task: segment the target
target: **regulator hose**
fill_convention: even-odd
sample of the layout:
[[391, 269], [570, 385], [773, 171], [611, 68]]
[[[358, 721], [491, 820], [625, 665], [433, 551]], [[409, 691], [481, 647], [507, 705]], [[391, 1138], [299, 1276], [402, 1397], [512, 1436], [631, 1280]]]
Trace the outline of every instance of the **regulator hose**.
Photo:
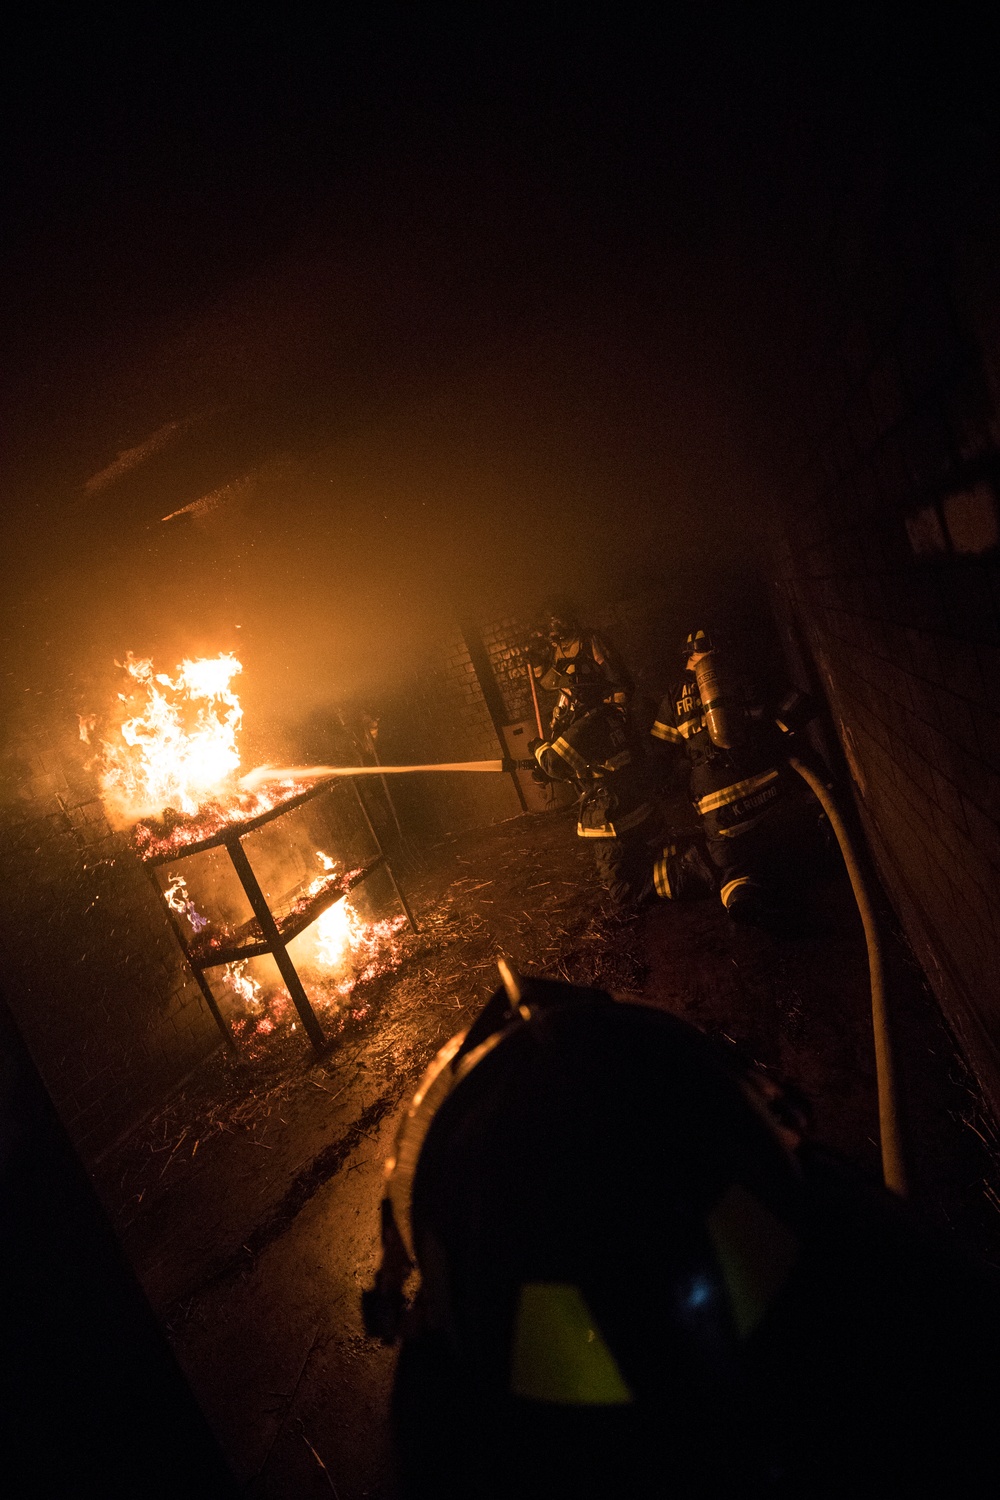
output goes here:
[[907, 1182], [898, 1099], [896, 1068], [890, 1038], [886, 1003], [883, 964], [875, 914], [861, 868], [847, 829], [828, 787], [815, 772], [795, 757], [789, 757], [788, 764], [806, 782], [822, 807], [835, 834], [849, 876], [865, 935], [869, 964], [883, 1180], [887, 1188], [901, 1196], [907, 1196]]

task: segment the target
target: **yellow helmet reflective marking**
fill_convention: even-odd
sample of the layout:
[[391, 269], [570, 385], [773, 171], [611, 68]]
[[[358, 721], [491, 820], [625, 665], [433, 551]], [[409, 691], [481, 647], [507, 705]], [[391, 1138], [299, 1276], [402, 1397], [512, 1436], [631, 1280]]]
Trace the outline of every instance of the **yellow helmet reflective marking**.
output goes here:
[[723, 1278], [738, 1335], [744, 1339], [759, 1325], [798, 1258], [800, 1242], [792, 1230], [753, 1195], [739, 1184], [732, 1184], [708, 1215], [707, 1228]]
[[522, 1286], [514, 1326], [511, 1367], [511, 1389], [513, 1394], [537, 1401], [568, 1405], [612, 1406], [632, 1403], [632, 1395], [578, 1287], [556, 1283], [530, 1283]]

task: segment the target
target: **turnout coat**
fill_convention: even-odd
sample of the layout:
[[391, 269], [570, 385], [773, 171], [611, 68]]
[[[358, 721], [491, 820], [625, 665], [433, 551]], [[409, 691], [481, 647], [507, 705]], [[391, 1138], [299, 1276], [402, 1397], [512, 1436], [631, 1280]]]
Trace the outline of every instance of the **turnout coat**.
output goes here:
[[759, 703], [748, 701], [743, 707], [745, 740], [737, 749], [723, 749], [713, 744], [694, 672], [688, 672], [661, 702], [651, 733], [659, 742], [684, 749], [691, 764], [690, 794], [710, 838], [736, 838], [761, 824], [782, 806], [796, 779], [786, 764], [790, 735], [798, 725], [807, 704], [805, 696], [794, 692], [788, 695], [774, 714], [767, 714]]

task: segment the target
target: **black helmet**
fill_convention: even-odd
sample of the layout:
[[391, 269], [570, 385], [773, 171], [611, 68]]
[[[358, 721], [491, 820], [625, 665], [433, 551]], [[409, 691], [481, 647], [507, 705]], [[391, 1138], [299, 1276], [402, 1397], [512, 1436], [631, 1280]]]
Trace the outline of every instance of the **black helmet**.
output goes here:
[[387, 1168], [382, 1267], [365, 1304], [367, 1326], [390, 1340], [398, 1326], [405, 1275], [415, 1261], [422, 1280], [401, 1348], [392, 1403], [402, 1494], [407, 1497], [544, 1497], [781, 1497], [873, 1492], [974, 1493], [989, 1460], [998, 1384], [993, 1354], [1000, 1339], [1000, 1301], [994, 1279], [915, 1226], [897, 1202], [803, 1139], [802, 1100], [667, 1012], [613, 1001], [603, 992], [513, 976], [506, 978], [471, 1028], [439, 1052], [404, 1118]]
[[740, 1344], [760, 1323], [799, 1256], [802, 1183], [791, 1147], [798, 1138], [750, 1077], [703, 1035], [665, 1012], [615, 1002], [604, 992], [509, 976], [469, 1032], [440, 1052], [412, 1102], [390, 1160], [383, 1218], [382, 1286], [368, 1297], [368, 1326], [390, 1333], [383, 1313], [400, 1303], [391, 1276], [415, 1260], [422, 1277], [416, 1324], [401, 1356], [395, 1405], [405, 1464], [420, 1470], [423, 1445], [450, 1423], [448, 1443], [468, 1441], [467, 1494], [643, 1493], [647, 1473], [686, 1484], [694, 1474], [735, 1480], [757, 1471], [755, 1423]]
[[572, 630], [579, 628], [579, 612], [571, 599], [565, 595], [554, 595], [543, 602], [542, 611], [542, 618], [546, 625], [551, 621], [556, 621]]
[[715, 649], [718, 643], [717, 638], [717, 633], [703, 628], [699, 628], [689, 632], [681, 649], [682, 656], [685, 661], [692, 655], [700, 653], [706, 654]]

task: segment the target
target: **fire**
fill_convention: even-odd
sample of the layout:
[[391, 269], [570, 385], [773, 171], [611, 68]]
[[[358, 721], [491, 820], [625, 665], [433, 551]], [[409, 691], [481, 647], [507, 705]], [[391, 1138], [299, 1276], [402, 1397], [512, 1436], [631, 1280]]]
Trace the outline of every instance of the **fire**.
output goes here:
[[182, 875], [176, 873], [171, 876], [164, 894], [168, 906], [176, 913], [186, 918], [195, 934], [199, 933], [209, 926], [209, 919], [198, 912], [188, 891], [186, 881]]
[[[353, 905], [349, 897], [345, 896], [325, 909], [299, 941], [302, 968], [325, 981], [336, 996], [345, 997], [359, 980], [373, 977], [385, 963], [395, 935], [406, 921], [401, 917], [375, 922], [366, 921]], [[321, 851], [315, 851], [324, 871], [306, 890], [313, 893], [322, 888], [337, 871], [337, 862]]]
[[396, 934], [405, 924], [405, 918], [399, 917], [373, 922], [366, 922], [347, 898], [343, 898], [323, 912], [313, 927], [313, 944], [311, 958], [304, 960], [304, 966], [323, 976], [335, 979], [334, 989], [340, 996], [347, 996], [358, 981], [372, 978], [384, 968]]
[[124, 716], [113, 739], [102, 741], [100, 760], [100, 784], [104, 804], [113, 822], [124, 826], [172, 808], [185, 815], [194, 815], [207, 800], [237, 793], [234, 778], [241, 762], [236, 743], [242, 720], [242, 707], [230, 684], [243, 665], [231, 654], [183, 661], [172, 676], [154, 672], [152, 659], [135, 657], [130, 651], [122, 665], [130, 680], [127, 691], [119, 694]]
[[[94, 761], [107, 816], [115, 825], [132, 825], [132, 845], [142, 859], [174, 860], [192, 846], [213, 844], [225, 828], [247, 824], [314, 789], [317, 781], [339, 774], [336, 767], [265, 768], [237, 780], [240, 761], [237, 740], [244, 714], [231, 682], [243, 666], [232, 654], [182, 661], [172, 676], [154, 671], [153, 660], [128, 654], [121, 666], [128, 676], [127, 691], [119, 692], [115, 731], [99, 739]], [[366, 876], [366, 868], [347, 869], [322, 850], [315, 850], [320, 872], [301, 881], [273, 914], [282, 934], [305, 920], [310, 924], [287, 943], [298, 973], [312, 982], [311, 1003], [342, 1027], [345, 1015], [360, 1018], [368, 1007], [344, 1011], [344, 1003], [355, 988], [394, 967], [398, 953], [396, 935], [406, 917], [369, 922], [353, 906], [347, 894]], [[238, 1013], [230, 1024], [243, 1043], [278, 1030], [297, 1030], [291, 995], [267, 966], [257, 969], [258, 957], [234, 960], [222, 965], [221, 981]], [[174, 871], [162, 892], [169, 907], [191, 930], [185, 945], [193, 962], [211, 970], [214, 956], [261, 940], [257, 918], [233, 926], [200, 913], [183, 876]], [[79, 715], [80, 741], [95, 744], [96, 715]]]
[[224, 979], [238, 998], [245, 1004], [252, 1006], [258, 1006], [262, 1003], [263, 995], [262, 987], [249, 972], [249, 960], [244, 959], [226, 965], [224, 969]]
[[346, 897], [324, 910], [316, 924], [316, 959], [321, 967], [333, 969], [341, 967], [349, 956], [361, 923]]
[[[353, 947], [364, 929], [364, 925], [345, 896], [326, 908], [308, 931], [305, 942], [308, 952], [302, 961], [315, 971], [342, 970], [349, 964]], [[335, 879], [338, 873], [338, 862], [322, 850], [315, 852], [323, 871], [306, 886], [304, 894], [306, 898], [315, 896]]]

